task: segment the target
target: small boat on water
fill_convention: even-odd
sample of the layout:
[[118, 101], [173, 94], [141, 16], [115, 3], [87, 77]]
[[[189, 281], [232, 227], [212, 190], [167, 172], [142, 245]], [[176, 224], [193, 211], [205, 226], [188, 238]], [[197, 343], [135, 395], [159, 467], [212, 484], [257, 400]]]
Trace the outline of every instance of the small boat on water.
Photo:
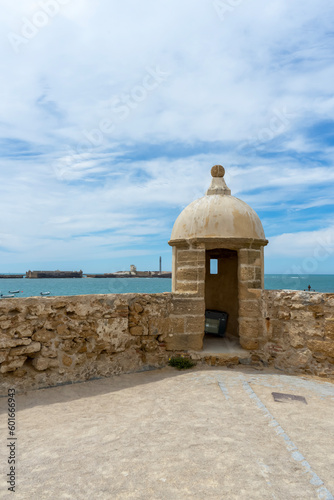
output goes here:
[[45, 296], [50, 295], [51, 292], [47, 291], [49, 292], [40, 292], [41, 297], [42, 296]]
[[13, 294], [9, 294], [11, 295], [7, 294], [7, 295], [1, 294], [1, 296], [0, 294], [1, 298], [12, 298], [16, 296]]
[[14, 291], [10, 291], [7, 293], [12, 294], [16, 294], [21, 292], [18, 290]]

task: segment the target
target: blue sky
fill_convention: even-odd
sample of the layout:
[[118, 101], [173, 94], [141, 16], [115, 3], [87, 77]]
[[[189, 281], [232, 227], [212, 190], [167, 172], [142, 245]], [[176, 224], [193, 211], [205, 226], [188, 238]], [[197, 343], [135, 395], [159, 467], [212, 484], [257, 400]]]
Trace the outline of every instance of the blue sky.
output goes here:
[[334, 153], [334, 61], [333, 2], [304, 0], [192, 0], [134, 1], [42, 0], [38, 2], [3, 0], [1, 30], [0, 207], [0, 272], [24, 272], [29, 269], [82, 269], [86, 272], [112, 272], [136, 264], [139, 269], [157, 269], [161, 254], [165, 271], [171, 269], [171, 250], [167, 243], [176, 217], [187, 204], [204, 194], [210, 182], [210, 167], [218, 163], [225, 165], [227, 183], [234, 195], [250, 204], [260, 216], [269, 242], [265, 255], [266, 273], [334, 273], [333, 163]]

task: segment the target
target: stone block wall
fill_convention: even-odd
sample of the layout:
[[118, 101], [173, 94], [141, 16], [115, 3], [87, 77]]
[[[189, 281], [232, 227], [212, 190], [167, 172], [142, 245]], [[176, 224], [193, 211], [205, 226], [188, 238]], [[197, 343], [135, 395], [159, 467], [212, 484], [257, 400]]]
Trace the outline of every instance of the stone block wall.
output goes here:
[[205, 300], [206, 258], [206, 249], [224, 248], [238, 251], [238, 295], [237, 299], [239, 304], [238, 321], [235, 328], [235, 336], [239, 338], [241, 346], [249, 350], [257, 349], [259, 345], [258, 339], [262, 326], [262, 320], [259, 300], [264, 284], [263, 247], [243, 241], [244, 247], [238, 248], [243, 242], [219, 241], [210, 243], [191, 240], [173, 246], [173, 291], [180, 293], [193, 293]]
[[264, 284], [263, 267], [263, 247], [258, 249], [246, 248], [239, 249], [238, 255], [239, 308], [239, 334], [241, 346], [247, 349], [257, 349], [259, 346], [258, 337], [262, 327], [261, 304], [262, 295], [261, 295]]
[[195, 293], [204, 298], [205, 284], [205, 250], [204, 245], [187, 244], [183, 247], [173, 247], [173, 261], [174, 265], [173, 270], [173, 291], [181, 293]]
[[[83, 380], [154, 367], [165, 366], [171, 354], [186, 351], [199, 351], [196, 357], [200, 359], [204, 332], [204, 298], [196, 294], [163, 293], [159, 294], [126, 294], [92, 295], [69, 297], [44, 297], [0, 300], [0, 380], [1, 394], [5, 394], [8, 387], [15, 387], [23, 390]], [[261, 360], [286, 372], [301, 372], [334, 378], [334, 294], [271, 290], [247, 289], [240, 302], [240, 343], [249, 349], [249, 358]]]
[[321, 376], [334, 376], [334, 294], [297, 291], [264, 290], [257, 296], [262, 318], [262, 332], [259, 336], [259, 343], [258, 352], [262, 358], [285, 372], [298, 371]]
[[0, 301], [0, 382], [1, 392], [8, 387], [27, 389], [53, 385], [153, 367], [164, 366], [172, 352], [193, 348], [201, 349], [204, 326], [204, 305], [202, 299], [185, 294], [164, 294], [128, 294], [92, 295], [69, 297], [40, 297], [21, 299], [8, 299]]
[[263, 248], [254, 249], [252, 248], [243, 248], [238, 250], [239, 266], [239, 283], [246, 289], [259, 289], [263, 288], [264, 284], [262, 255], [263, 253]]

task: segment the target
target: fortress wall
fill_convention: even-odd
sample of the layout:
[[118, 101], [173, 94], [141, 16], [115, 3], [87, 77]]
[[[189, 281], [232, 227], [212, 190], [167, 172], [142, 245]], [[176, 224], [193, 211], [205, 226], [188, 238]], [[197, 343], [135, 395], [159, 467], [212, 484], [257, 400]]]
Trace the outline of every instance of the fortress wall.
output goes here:
[[260, 336], [258, 353], [260, 358], [287, 372], [299, 371], [320, 376], [334, 376], [334, 294], [297, 291], [263, 290], [258, 300], [262, 311], [263, 330]]
[[65, 297], [42, 297], [0, 300], [0, 378], [1, 394], [8, 387], [26, 389], [49, 386], [60, 383], [84, 380], [92, 378], [154, 367], [165, 366], [172, 351], [186, 349], [193, 347], [200, 349], [204, 324], [204, 307], [203, 300], [197, 297], [185, 294], [180, 295], [168, 293], [161, 294], [126, 294], [92, 295]]
[[[91, 295], [67, 297], [42, 297], [0, 300], [0, 380], [1, 394], [5, 394], [8, 387], [15, 387], [22, 390], [47, 386], [161, 366], [165, 366], [170, 355], [175, 352], [201, 349], [204, 327], [204, 299], [198, 294], [163, 293], [159, 294], [125, 294]], [[257, 338], [258, 348], [249, 351], [249, 360], [268, 363], [288, 373], [296, 371], [323, 376], [334, 376], [334, 294], [253, 289], [248, 291], [247, 301], [243, 303], [243, 327], [250, 338]]]

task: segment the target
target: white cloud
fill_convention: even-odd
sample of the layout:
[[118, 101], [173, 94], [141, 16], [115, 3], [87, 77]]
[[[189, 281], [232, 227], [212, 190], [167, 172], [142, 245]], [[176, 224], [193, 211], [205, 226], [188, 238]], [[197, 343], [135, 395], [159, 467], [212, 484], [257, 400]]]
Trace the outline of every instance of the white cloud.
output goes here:
[[[210, 166], [221, 161], [227, 168], [227, 182], [235, 195], [244, 199], [257, 210], [274, 212], [279, 210], [304, 211], [331, 203], [333, 147], [320, 136], [307, 136], [305, 129], [321, 121], [334, 119], [332, 88], [334, 65], [332, 60], [333, 38], [330, 34], [334, 8], [328, 1], [282, 0], [241, 2], [221, 20], [211, 0], [127, 1], [103, 0], [99, 2], [54, 0], [60, 8], [35, 34], [14, 48], [8, 36], [12, 33], [22, 36], [41, 9], [41, 2], [3, 0], [1, 36], [4, 41], [0, 54], [3, 67], [0, 133], [2, 137], [0, 211], [5, 215], [0, 227], [0, 245], [11, 251], [25, 251], [28, 262], [33, 256], [44, 260], [45, 254], [73, 256], [84, 248], [98, 258], [118, 246], [139, 252], [154, 238], [166, 241], [177, 212], [208, 189]], [[263, 219], [272, 235], [273, 255], [286, 244], [286, 223], [266, 214]], [[307, 252], [307, 238], [298, 238], [301, 247], [292, 245], [294, 254]], [[220, 157], [209, 148], [215, 141], [222, 144], [216, 147]]]
[[[113, 97], [126, 94], [143, 81], [147, 66], [159, 66], [170, 75], [169, 79], [131, 114], [130, 118], [118, 126], [115, 136], [125, 139], [150, 140], [160, 133], [167, 139], [200, 140], [225, 139], [243, 140], [252, 134], [253, 130], [266, 125], [266, 119], [273, 107], [283, 105], [296, 109], [301, 106], [308, 107], [317, 96], [330, 93], [331, 71], [326, 56], [331, 53], [323, 47], [319, 48], [319, 38], [326, 29], [326, 19], [333, 10], [325, 0], [319, 3], [275, 1], [269, 5], [261, 0], [248, 5], [244, 2], [232, 12], [225, 22], [220, 21], [211, 2], [187, 1], [181, 3], [174, 1], [157, 5], [152, 1], [147, 0], [139, 5], [134, 1], [121, 4], [115, 1], [98, 3], [93, 6], [90, 2], [70, 2], [16, 54], [8, 43], [2, 54], [8, 64], [6, 111], [15, 133], [39, 142], [54, 140], [53, 129], [70, 131], [70, 140], [80, 140], [83, 130], [95, 128], [101, 119], [110, 118], [112, 113], [108, 105]], [[59, 122], [49, 113], [36, 106], [36, 101], [45, 93], [64, 118]], [[23, 3], [21, 13], [7, 5], [7, 28], [9, 32], [15, 19], [32, 16]], [[320, 13], [324, 27], [320, 30], [314, 26]], [[315, 66], [321, 78], [310, 78]], [[301, 59], [296, 73], [296, 60]]]
[[334, 226], [331, 226], [324, 229], [313, 231], [305, 231], [294, 233], [284, 233], [278, 236], [272, 237], [270, 240], [270, 245], [266, 251], [268, 257], [275, 256], [287, 256], [310, 257], [316, 258], [321, 262], [326, 258], [328, 258], [334, 254]]

